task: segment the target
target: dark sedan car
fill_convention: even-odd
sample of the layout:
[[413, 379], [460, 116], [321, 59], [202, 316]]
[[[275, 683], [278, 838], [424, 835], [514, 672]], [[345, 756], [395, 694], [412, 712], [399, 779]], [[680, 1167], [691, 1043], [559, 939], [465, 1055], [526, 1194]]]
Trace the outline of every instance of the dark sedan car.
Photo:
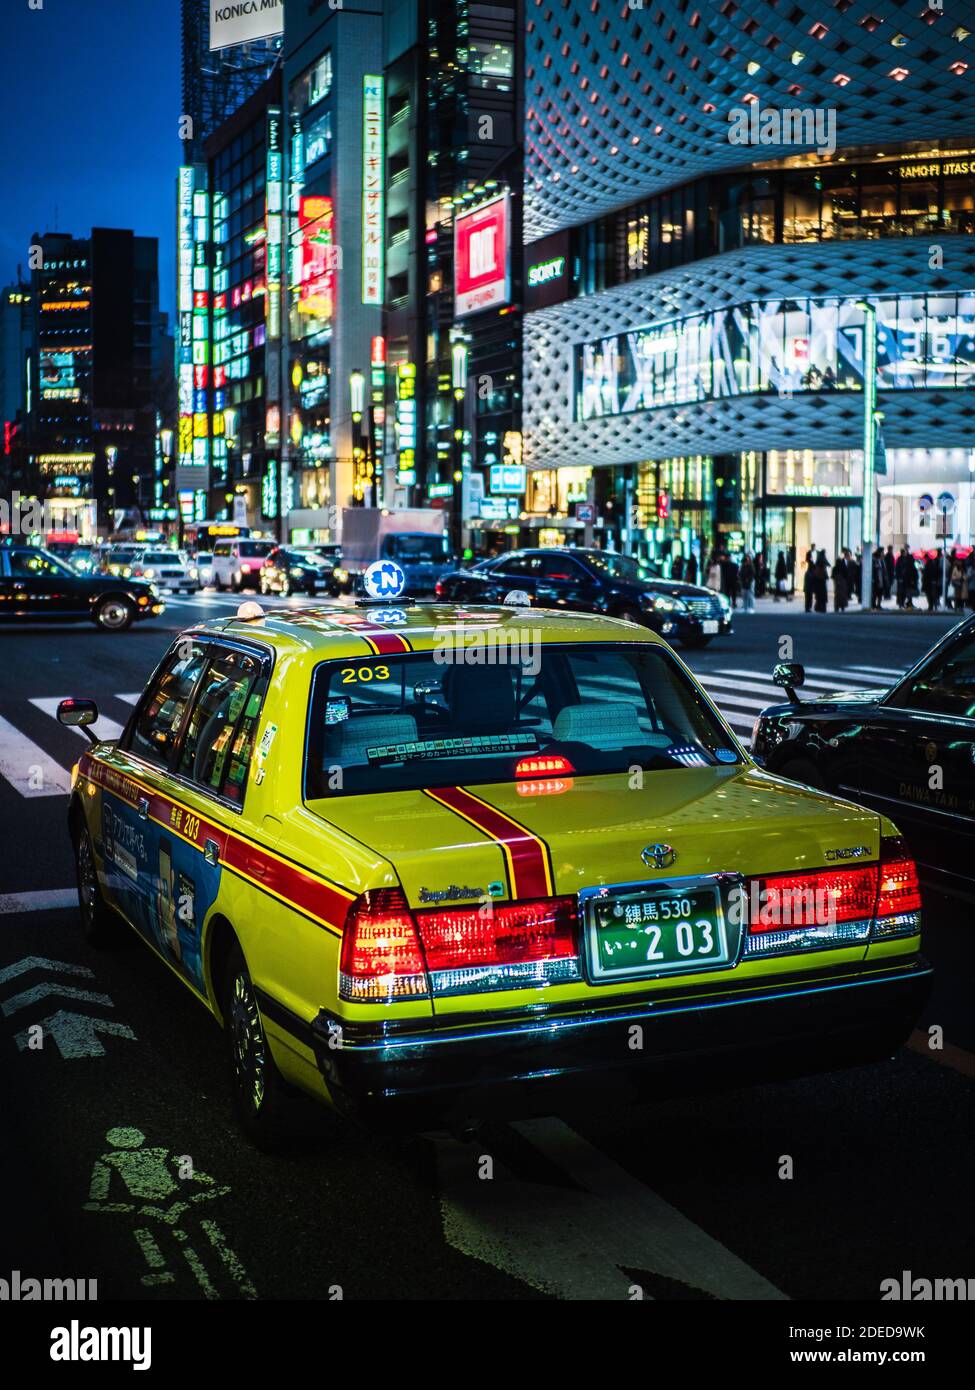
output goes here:
[[259, 579], [260, 592], [264, 594], [277, 593], [287, 597], [293, 593], [302, 593], [313, 596], [319, 593], [337, 593], [333, 577], [333, 566], [315, 550], [280, 546], [273, 549], [266, 557], [260, 570]]
[[845, 693], [800, 702], [796, 692], [805, 679], [802, 667], [792, 662], [777, 666], [773, 679], [789, 691], [790, 702], [763, 710], [753, 729], [753, 754], [767, 769], [806, 784], [831, 791], [889, 815], [901, 829], [928, 882], [947, 891], [975, 895], [975, 617], [956, 626], [889, 690]]
[[0, 550], [0, 621], [63, 622], [90, 620], [106, 631], [123, 631], [134, 622], [162, 614], [164, 606], [154, 586], [147, 581], [103, 573], [86, 575], [77, 573], [55, 556], [42, 549], [25, 545], [1, 545]]
[[704, 647], [714, 637], [732, 632], [729, 600], [707, 588], [667, 579], [653, 565], [616, 553], [597, 550], [552, 548], [517, 550], [443, 577], [436, 587], [437, 596], [452, 601], [493, 604], [502, 602], [511, 590], [527, 591], [536, 606], [620, 617], [645, 626], [671, 640], [676, 639], [688, 647]]

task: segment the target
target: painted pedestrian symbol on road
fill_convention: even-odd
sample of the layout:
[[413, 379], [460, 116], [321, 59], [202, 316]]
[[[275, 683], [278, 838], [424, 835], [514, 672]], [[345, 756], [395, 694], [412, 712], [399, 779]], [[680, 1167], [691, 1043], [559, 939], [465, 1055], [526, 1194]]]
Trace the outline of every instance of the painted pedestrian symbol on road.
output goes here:
[[[113, 1127], [105, 1136], [111, 1148], [94, 1162], [86, 1211], [103, 1214], [133, 1216], [142, 1223], [134, 1227], [133, 1235], [149, 1270], [140, 1279], [148, 1287], [177, 1283], [177, 1275], [170, 1266], [170, 1257], [180, 1255], [207, 1299], [222, 1297], [198, 1250], [199, 1240], [192, 1244], [197, 1225], [241, 1298], [257, 1298], [256, 1290], [216, 1222], [198, 1215], [197, 1203], [213, 1201], [230, 1193], [230, 1187], [217, 1184], [212, 1176], [194, 1169], [187, 1177], [181, 1173], [181, 1159], [164, 1147], [145, 1147], [145, 1134], [135, 1127]], [[188, 1194], [187, 1184], [197, 1183], [197, 1191]]]

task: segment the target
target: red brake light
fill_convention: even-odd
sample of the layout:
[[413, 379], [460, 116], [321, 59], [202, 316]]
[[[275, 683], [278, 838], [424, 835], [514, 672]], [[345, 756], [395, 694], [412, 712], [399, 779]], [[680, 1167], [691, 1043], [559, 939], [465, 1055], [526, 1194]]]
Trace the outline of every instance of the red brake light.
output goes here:
[[549, 983], [578, 979], [576, 902], [572, 896], [506, 904], [487, 902], [482, 905], [418, 912], [416, 918], [435, 995], [452, 994]]
[[921, 898], [916, 866], [913, 860], [905, 858], [883, 863], [881, 870], [881, 876], [877, 907], [878, 917], [908, 912], [919, 911], [921, 907]]
[[518, 778], [532, 778], [572, 774], [575, 770], [569, 759], [563, 755], [555, 754], [553, 755], [533, 755], [521, 758], [516, 765], [514, 775]]
[[749, 932], [758, 933], [781, 930], [782, 926], [807, 928], [870, 919], [873, 915], [877, 889], [878, 869], [876, 864], [837, 870], [817, 870], [810, 872], [772, 876], [753, 880], [759, 905], [758, 921], [754, 910], [750, 915]]
[[340, 969], [340, 995], [347, 1000], [385, 1002], [395, 999], [424, 996], [428, 993], [425, 969], [414, 922], [404, 895], [400, 889], [381, 889], [364, 893], [357, 898], [349, 910], [343, 932]]
[[437, 580], [435, 584], [434, 592], [436, 597], [443, 597], [443, 585], [441, 580]]
[[920, 931], [921, 896], [916, 864], [908, 854], [906, 843], [901, 837], [887, 837], [882, 843], [880, 874], [874, 935], [886, 939], [892, 936], [915, 935]]

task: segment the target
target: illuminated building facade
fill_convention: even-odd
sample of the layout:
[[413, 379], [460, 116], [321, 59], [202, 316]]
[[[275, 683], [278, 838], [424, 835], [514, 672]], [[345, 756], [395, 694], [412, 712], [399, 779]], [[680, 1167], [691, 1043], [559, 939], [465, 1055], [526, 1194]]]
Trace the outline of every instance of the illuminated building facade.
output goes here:
[[128, 230], [97, 228], [84, 240], [60, 232], [33, 237], [32, 246], [40, 248], [40, 263], [32, 270], [33, 340], [29, 359], [27, 429], [32, 486], [39, 497], [78, 501], [79, 515], [94, 499], [101, 533], [109, 534], [119, 521], [139, 519], [151, 503], [156, 443], [155, 397], [166, 325], [158, 305], [158, 248], [156, 239], [137, 236]]
[[575, 24], [546, 0], [529, 0], [526, 30], [525, 459], [555, 503], [554, 525], [578, 532], [574, 503], [557, 498], [559, 474], [573, 473], [578, 497], [596, 508], [595, 538], [668, 560], [687, 547], [781, 550], [857, 548], [861, 532], [864, 301], [877, 310], [881, 540], [923, 546], [939, 542], [930, 501], [951, 494], [953, 539], [969, 543], [973, 534], [972, 387], [975, 369], [975, 37], [946, 6], [910, 9], [881, 0], [771, 6], [738, 0], [707, 7], [683, 0], [579, 10]]
[[[301, 540], [335, 540], [342, 507], [385, 501], [377, 448], [383, 420], [376, 418], [372, 393], [373, 370], [382, 378], [382, 208], [385, 143], [381, 0], [364, 0], [353, 9], [287, 2], [285, 9], [284, 65], [285, 181], [283, 342], [281, 503], [290, 535]], [[360, 381], [364, 399], [353, 413], [354, 394]]]
[[[479, 530], [505, 526], [521, 506], [519, 493], [486, 504], [492, 466], [521, 464], [521, 298], [520, 259], [514, 252], [521, 239], [522, 7], [519, 1], [488, 6], [441, 0], [390, 0], [385, 17], [386, 112], [385, 281], [387, 373], [386, 490], [413, 505], [458, 505], [452, 481], [459, 468], [463, 473], [463, 510], [471, 543], [482, 544]], [[466, 388], [458, 406], [455, 352], [466, 353]], [[463, 235], [471, 217], [477, 225]]]

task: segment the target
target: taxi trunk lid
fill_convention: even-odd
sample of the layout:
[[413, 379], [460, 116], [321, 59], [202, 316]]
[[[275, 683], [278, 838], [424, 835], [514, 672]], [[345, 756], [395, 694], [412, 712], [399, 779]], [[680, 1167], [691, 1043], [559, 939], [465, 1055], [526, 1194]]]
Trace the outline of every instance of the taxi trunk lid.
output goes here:
[[[493, 911], [504, 929], [508, 904], [556, 900], [572, 915], [572, 960], [565, 949], [567, 919], [534, 918], [531, 927], [548, 940], [557, 959], [542, 970], [530, 956], [494, 976], [445, 970], [434, 984], [434, 1007], [440, 1014], [463, 1011], [476, 993], [478, 1009], [537, 1006], [541, 987], [547, 1004], [621, 992], [753, 986], [756, 976], [832, 963], [854, 967], [866, 954], [862, 940], [798, 957], [794, 952], [763, 959], [742, 959], [738, 932], [722, 928], [728, 958], [704, 956], [699, 969], [664, 969], [595, 979], [593, 950], [585, 945], [591, 898], [605, 888], [635, 911], [622, 886], [635, 898], [656, 886], [704, 881], [704, 893], [686, 900], [697, 917], [727, 918], [728, 883], [837, 866], [870, 864], [880, 858], [880, 820], [873, 812], [784, 781], [753, 767], [719, 770], [709, 767], [642, 773], [624, 774], [565, 778], [338, 798], [328, 804], [328, 820], [380, 850], [393, 866], [432, 960], [451, 934], [479, 933], [478, 912]], [[715, 899], [707, 888], [717, 875], [723, 885]]]

